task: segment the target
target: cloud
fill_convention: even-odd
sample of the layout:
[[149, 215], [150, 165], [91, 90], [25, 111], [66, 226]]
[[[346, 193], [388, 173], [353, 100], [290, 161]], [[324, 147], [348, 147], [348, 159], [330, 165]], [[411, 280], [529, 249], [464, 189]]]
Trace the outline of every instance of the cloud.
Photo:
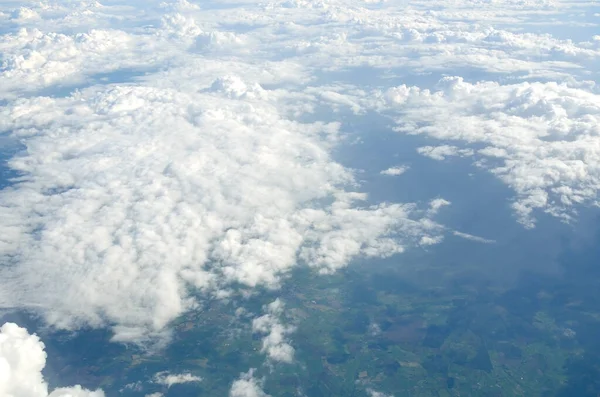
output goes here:
[[121, 393], [126, 390], [130, 390], [138, 392], [141, 392], [143, 389], [143, 385], [141, 381], [137, 381], [135, 382], [129, 383], [124, 386], [118, 391], [121, 392]]
[[[596, 197], [600, 184], [598, 146], [600, 130], [600, 100], [598, 95], [586, 90], [552, 82], [542, 83], [499, 84], [494, 82], [467, 83], [460, 77], [442, 79], [443, 90], [435, 92], [405, 87], [393, 90], [395, 94], [402, 92], [405, 99], [390, 106], [403, 114], [398, 120], [398, 131], [414, 134], [424, 134], [443, 141], [462, 142], [467, 146], [460, 149], [460, 155], [477, 157], [477, 165], [489, 170], [515, 191], [516, 198], [512, 206], [520, 221], [527, 227], [533, 227], [535, 223], [534, 210], [542, 211], [565, 220], [571, 220], [576, 213], [576, 206], [582, 204], [597, 205]], [[456, 154], [457, 147], [439, 146], [420, 151], [441, 158], [448, 153]], [[435, 151], [444, 148], [438, 156]], [[471, 145], [484, 148], [476, 150]]]
[[46, 355], [43, 342], [35, 335], [30, 335], [27, 330], [13, 323], [5, 323], [0, 329], [0, 395], [10, 397], [104, 397], [104, 393], [100, 390], [92, 391], [87, 390], [78, 385], [66, 388], [58, 388], [48, 394], [48, 385], [41, 375], [46, 363]]
[[370, 397], [393, 397], [393, 395], [387, 394], [373, 390], [373, 389], [368, 388], [367, 391]]
[[[357, 69], [363, 72], [347, 82], [353, 85], [389, 84], [390, 78], [418, 76], [425, 82], [431, 80], [429, 74], [451, 73], [462, 70], [510, 75], [517, 79], [559, 78], [563, 80], [579, 76], [591, 79], [600, 55], [600, 42], [592, 39], [580, 42], [558, 38], [548, 34], [527, 33], [551, 15], [558, 18], [567, 12], [563, 3], [541, 4], [530, 2], [418, 2], [416, 7], [410, 9], [390, 1], [375, 7], [365, 2], [311, 2], [282, 0], [252, 7], [202, 8], [190, 2], [111, 2], [104, 4], [93, 2], [41, 2], [14, 9], [3, 7], [7, 15], [21, 15], [18, 23], [23, 29], [16, 28], [2, 36], [0, 47], [5, 62], [0, 77], [2, 95], [16, 98], [20, 92], [31, 92], [58, 84], [79, 84], [100, 74], [126, 72], [134, 69], [153, 70], [196, 65], [196, 72], [204, 73], [214, 68], [229, 72], [253, 74], [256, 79], [270, 80], [273, 67], [306, 84], [314, 80], [321, 96], [332, 102], [344, 101], [357, 112], [361, 107], [319, 84], [320, 72], [336, 73], [335, 80], [347, 80], [347, 70]], [[560, 20], [564, 26], [576, 26], [583, 22]], [[569, 8], [578, 9], [577, 5], [570, 3]], [[295, 9], [302, 9], [301, 18]], [[228, 21], [220, 25], [213, 21]], [[429, 12], [435, 4], [436, 12]]]
[[[0, 130], [25, 147], [7, 163], [19, 177], [0, 196], [0, 307], [33, 310], [51, 326], [74, 331], [84, 326], [112, 328], [116, 342], [168, 340], [170, 322], [208, 298], [227, 298], [261, 289], [277, 289], [296, 266], [307, 266], [322, 274], [331, 274], [362, 257], [388, 257], [412, 247], [441, 243], [444, 233], [487, 244], [490, 240], [445, 228], [434, 220], [441, 209], [451, 203], [439, 197], [423, 207], [412, 203], [371, 203], [350, 170], [333, 159], [347, 118], [394, 116], [400, 132], [427, 136], [427, 145], [418, 149], [419, 154], [451, 164], [455, 157], [472, 158], [475, 165], [490, 171], [516, 192], [513, 207], [521, 223], [531, 228], [539, 211], [567, 220], [575, 218], [577, 205], [598, 205], [598, 90], [600, 42], [597, 37], [561, 39], [559, 33], [586, 23], [563, 15], [582, 15], [583, 4], [542, 0], [480, 1], [413, 1], [408, 9], [403, 2], [281, 0], [207, 7], [182, 0], [165, 2], [127, 1], [28, 2], [25, 8], [17, 0], [0, 6], [0, 54]], [[0, 377], [0, 395], [49, 397], [41, 372], [46, 360], [41, 341], [20, 328], [3, 327], [0, 367], [11, 368], [10, 377]], [[293, 362], [294, 351], [282, 301], [275, 300], [252, 323], [253, 332], [262, 334], [262, 352], [270, 361]], [[231, 385], [231, 397], [264, 397], [263, 383], [250, 369]], [[154, 381], [166, 385], [201, 380], [190, 373], [159, 373]], [[50, 396], [102, 396], [77, 386], [53, 391]], [[397, 166], [381, 171], [381, 175], [400, 175], [409, 168]], [[558, 34], [532, 33], [556, 27]], [[379, 391], [367, 390], [372, 397], [388, 397]]]
[[29, 92], [63, 82], [71, 84], [81, 83], [86, 75], [114, 70], [131, 63], [122, 57], [116, 58], [116, 62], [107, 60], [108, 56], [120, 52], [124, 54], [129, 54], [131, 40], [125, 32], [108, 30], [93, 30], [87, 33], [82, 33], [75, 35], [68, 35], [57, 33], [45, 33], [37, 29], [27, 29], [23, 28], [15, 33], [3, 35], [0, 46], [3, 56], [3, 63], [0, 72], [0, 98], [10, 98], [23, 91]]
[[495, 240], [487, 239], [477, 236], [457, 231], [455, 231], [452, 233], [456, 236], [469, 240], [482, 243], [489, 244], [497, 242]]
[[351, 172], [332, 160], [329, 153], [340, 125], [336, 123], [301, 123], [285, 118], [274, 104], [285, 102], [285, 96], [272, 98], [253, 83], [227, 76], [209, 83], [206, 90], [162, 88], [147, 84], [92, 87], [65, 98], [32, 98], [18, 100], [3, 109], [0, 127], [21, 141], [28, 149], [7, 164], [25, 176], [16, 184], [0, 193], [1, 232], [0, 255], [12, 265], [0, 269], [4, 307], [26, 307], [40, 312], [51, 326], [68, 329], [113, 324], [114, 341], [141, 341], [164, 336], [167, 324], [195, 304], [188, 291], [192, 288], [208, 296], [219, 296], [231, 286], [278, 288], [281, 277], [302, 262], [325, 274], [335, 271], [359, 256], [389, 256], [417, 243], [424, 236], [436, 237], [442, 229], [413, 204], [360, 205], [367, 195], [348, 190], [355, 182]]
[[161, 384], [166, 386], [170, 388], [172, 385], [177, 384], [188, 383], [201, 382], [203, 378], [196, 376], [192, 375], [191, 373], [171, 374], [167, 372], [162, 372], [155, 374], [153, 379], [155, 383]]
[[251, 369], [249, 372], [241, 374], [240, 379], [234, 381], [231, 387], [229, 395], [231, 397], [269, 397], [262, 389], [261, 381], [254, 378], [254, 369]]
[[428, 213], [432, 216], [438, 213], [441, 208], [451, 205], [451, 202], [442, 198], [438, 198], [431, 200], [429, 203], [429, 208]]
[[[396, 116], [402, 132], [426, 134], [443, 144], [421, 148], [422, 153], [441, 160], [454, 155], [474, 158], [516, 191], [514, 209], [523, 223], [532, 227], [536, 209], [570, 220], [576, 203], [596, 204], [595, 128], [598, 102], [591, 81], [597, 77], [600, 40], [576, 41], [528, 31], [550, 16], [562, 15], [573, 3], [538, 1], [493, 1], [417, 2], [409, 9], [399, 3], [276, 1], [244, 7], [206, 8], [183, 2], [36, 2], [20, 10], [16, 1], [1, 7], [0, 20], [10, 26], [0, 37], [2, 64], [0, 71], [0, 131], [21, 142], [26, 149], [8, 162], [20, 176], [13, 186], [0, 192], [0, 260], [9, 265], [0, 269], [0, 306], [36, 310], [50, 326], [74, 330], [82, 326], [113, 327], [115, 341], [139, 341], [168, 337], [168, 323], [206, 297], [222, 297], [260, 287], [275, 289], [296, 265], [309, 266], [327, 275], [362, 257], [388, 257], [413, 246], [439, 243], [446, 229], [432, 220], [438, 208], [422, 209], [411, 203], [368, 204], [351, 171], [331, 158], [340, 137], [340, 113], [350, 110], [356, 117], [375, 111]], [[441, 76], [463, 74], [474, 80], [504, 78], [503, 83], [470, 83], [458, 78], [445, 78], [431, 91]], [[390, 88], [391, 82], [411, 80], [417, 83]], [[563, 85], [547, 82], [553, 79], [567, 82]], [[566, 27], [580, 22], [563, 20]]]
[[271, 360], [280, 362], [291, 363], [294, 357], [294, 349], [287, 341], [287, 336], [296, 329], [292, 326], [286, 326], [281, 323], [281, 318], [284, 311], [284, 304], [279, 298], [264, 307], [266, 314], [253, 320], [252, 325], [253, 332], [258, 332], [266, 335], [262, 341], [262, 345], [261, 352], [266, 353]]
[[406, 172], [409, 168], [410, 167], [404, 166], [398, 166], [394, 167], [391, 167], [387, 169], [380, 172], [381, 175], [393, 176], [397, 176], [401, 175]]
[[40, 15], [36, 11], [30, 8], [24, 7], [19, 7], [17, 10], [13, 11], [10, 18], [12, 22], [18, 22], [16, 23], [34, 20], [40, 20]]
[[381, 327], [376, 323], [370, 323], [369, 326], [368, 331], [371, 336], [376, 336], [380, 334], [381, 334]]
[[461, 157], [472, 156], [474, 151], [470, 149], [461, 149], [455, 146], [445, 145], [441, 145], [439, 146], [429, 146], [419, 147], [417, 150], [418, 153], [430, 158], [441, 161], [446, 159], [446, 157], [457, 156]]

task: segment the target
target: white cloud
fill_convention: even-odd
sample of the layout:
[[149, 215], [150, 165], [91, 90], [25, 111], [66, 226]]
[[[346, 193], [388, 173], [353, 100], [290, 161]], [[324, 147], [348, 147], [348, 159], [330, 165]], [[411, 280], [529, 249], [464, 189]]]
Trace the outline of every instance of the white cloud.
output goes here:
[[[323, 272], [333, 272], [357, 256], [386, 256], [402, 251], [405, 245], [417, 242], [424, 235], [435, 237], [442, 230], [412, 204], [386, 204], [362, 208], [359, 204], [366, 196], [344, 190], [354, 182], [352, 174], [329, 157], [330, 136], [335, 135], [339, 125], [322, 123], [302, 124], [282, 117], [266, 95], [241, 97], [222, 90], [192, 91], [134, 85], [85, 89], [71, 97], [22, 99], [4, 108], [1, 129], [10, 130], [29, 150], [9, 162], [11, 167], [29, 176], [13, 187], [0, 193], [2, 227], [1, 253], [7, 258], [20, 258], [14, 267], [0, 269], [4, 282], [2, 304], [11, 307], [23, 305], [40, 311], [51, 325], [72, 330], [83, 324], [98, 326], [113, 322], [116, 341], [139, 341], [163, 334], [166, 324], [194, 304], [187, 294], [188, 286], [216, 295], [232, 284], [277, 288], [281, 276], [299, 263], [298, 258]], [[255, 85], [229, 78], [221, 80], [217, 87], [235, 87], [236, 92], [259, 92]], [[323, 198], [332, 198], [331, 205], [315, 206]]]
[[125, 390], [130, 390], [134, 391], [139, 392], [143, 390], [143, 385], [141, 381], [137, 381], [135, 382], [129, 383], [127, 384], [122, 388], [118, 391], [122, 392]]
[[12, 97], [20, 91], [32, 91], [66, 81], [72, 84], [80, 83], [84, 79], [82, 69], [88, 74], [110, 71], [131, 63], [130, 59], [116, 58], [116, 62], [107, 60], [106, 57], [117, 52], [129, 54], [131, 41], [128, 35], [122, 31], [96, 30], [71, 36], [57, 33], [45, 33], [37, 29], [28, 29], [24, 28], [13, 34], [4, 35], [0, 43], [0, 50], [3, 54], [3, 63], [0, 72], [0, 98]]
[[294, 357], [294, 349], [287, 341], [288, 335], [294, 331], [296, 327], [290, 326], [286, 326], [281, 323], [281, 318], [284, 313], [284, 304], [279, 298], [264, 307], [267, 313], [260, 317], [254, 319], [252, 323], [253, 332], [258, 332], [267, 335], [263, 337], [261, 352], [266, 353], [271, 360], [280, 362], [291, 363]]
[[368, 390], [367, 388], [367, 393], [368, 393], [370, 397], [392, 397], [394, 396], [390, 394], [386, 394], [369, 388]]
[[34, 10], [30, 8], [24, 7], [19, 7], [17, 10], [13, 11], [12, 15], [11, 16], [11, 20], [14, 22], [21, 22], [40, 19], [40, 15]]
[[[207, 296], [227, 297], [238, 291], [232, 286], [277, 288], [282, 277], [301, 263], [324, 273], [333, 273], [359, 256], [383, 257], [402, 252], [406, 247], [439, 243], [445, 229], [431, 220], [439, 208], [420, 209], [414, 204], [389, 203], [367, 206], [350, 170], [333, 161], [331, 153], [339, 139], [338, 112], [350, 111], [359, 116], [371, 110], [401, 114], [402, 130], [444, 140], [443, 145], [421, 148], [422, 153], [441, 160], [453, 155], [475, 157], [516, 191], [515, 209], [524, 223], [532, 226], [534, 208], [568, 219], [575, 203], [595, 204], [597, 97], [592, 91], [600, 54], [600, 40], [574, 41], [537, 33], [540, 21], [584, 7], [576, 2], [521, 1], [414, 1], [409, 10], [400, 2], [373, 3], [346, 1], [273, 1], [207, 9], [183, 0], [174, 2], [33, 2], [22, 10], [20, 1], [0, 6], [0, 22], [10, 22], [10, 29], [1, 35], [0, 99], [6, 100], [0, 112], [0, 131], [9, 133], [27, 148], [8, 164], [23, 175], [18, 184], [0, 193], [0, 257], [11, 265], [0, 269], [0, 306], [36, 309], [51, 326], [69, 329], [114, 325], [115, 341], [137, 341], [168, 335], [167, 324], [196, 304], [188, 293], [191, 287]], [[459, 79], [444, 79], [437, 92], [426, 91], [442, 74], [464, 74], [477, 81], [480, 73], [514, 82], [469, 84]], [[403, 86], [387, 89], [392, 82], [415, 79], [422, 88]], [[568, 85], [519, 82], [539, 79], [566, 81]], [[58, 86], [81, 87], [76, 93], [55, 91]], [[579, 21], [561, 21], [568, 28]]]
[[158, 392], [154, 392], [156, 393], [146, 394], [145, 397], [163, 397], [163, 393]]
[[[533, 227], [536, 209], [569, 220], [578, 204], [598, 205], [600, 112], [597, 86], [600, 43], [597, 36], [576, 40], [543, 33], [545, 20], [566, 31], [585, 22], [563, 18], [585, 9], [581, 3], [540, 0], [414, 0], [408, 9], [404, 2], [347, 0], [243, 2], [222, 7], [200, 7], [185, 0], [161, 2], [115, 0], [104, 5], [93, 1], [5, 2], [0, 7], [0, 25], [9, 27], [0, 34], [0, 133], [8, 133], [27, 148], [8, 162], [21, 176], [15, 185], [0, 192], [0, 261], [9, 265], [0, 267], [0, 306], [36, 310], [50, 326], [73, 330], [83, 326], [112, 327], [115, 342], [168, 340], [170, 322], [207, 297], [226, 298], [261, 287], [276, 289], [295, 266], [306, 265], [325, 275], [337, 271], [359, 257], [387, 257], [413, 247], [440, 243], [445, 233], [482, 243], [490, 240], [445, 228], [433, 219], [449, 202], [439, 197], [423, 208], [411, 203], [368, 204], [351, 171], [332, 160], [348, 111], [356, 118], [372, 117], [372, 111], [395, 117], [401, 132], [428, 135], [427, 145], [418, 149], [419, 154], [451, 164], [454, 156], [474, 158], [474, 164], [491, 171], [515, 191], [514, 208], [522, 223]], [[49, 397], [41, 372], [45, 362], [42, 342], [22, 329], [2, 328], [0, 355], [0, 395], [15, 397]], [[262, 350], [269, 361], [293, 362], [293, 327], [286, 324], [283, 303], [276, 299], [252, 323], [252, 330], [263, 335]], [[252, 369], [231, 384], [230, 397], [267, 397]], [[190, 373], [159, 373], [154, 380], [166, 386], [201, 379]], [[102, 397], [77, 386], [53, 391], [50, 396]], [[409, 168], [398, 165], [381, 171], [381, 175], [399, 176]], [[390, 397], [369, 388], [370, 397]], [[239, 318], [250, 316], [236, 307]]]
[[[203, 63], [198, 71], [206, 72], [217, 66], [222, 72], [253, 73], [256, 80], [269, 79], [270, 69], [275, 67], [306, 84], [323, 71], [343, 73], [352, 68], [367, 68], [352, 84], [360, 85], [387, 73], [389, 78], [454, 71], [463, 68], [505, 74], [515, 74], [514, 78], [542, 77], [563, 79], [592, 73], [600, 55], [600, 44], [592, 38], [586, 42], [560, 39], [548, 34], [519, 32], [530, 27], [539, 28], [537, 19], [563, 16], [568, 5], [573, 11], [580, 7], [576, 3], [544, 5], [520, 2], [442, 1], [432, 2], [414, 1], [409, 10], [402, 3], [386, 2], [374, 7], [361, 1], [323, 1], [315, 2], [282, 0], [223, 9], [203, 8], [189, 2], [167, 2], [157, 8], [155, 2], [111, 2], [105, 5], [94, 2], [42, 2], [29, 4], [26, 8], [5, 9], [8, 14], [39, 15], [40, 19], [22, 19], [24, 30], [3, 35], [0, 47], [7, 61], [2, 87], [4, 95], [24, 90], [29, 92], [55, 84], [71, 84], [99, 73], [113, 72], [129, 68], [160, 69]], [[322, 95], [335, 102], [344, 97], [323, 87], [317, 87]], [[565, 27], [582, 23], [575, 20], [562, 21]], [[348, 103], [355, 111], [357, 104]]]
[[234, 381], [231, 387], [229, 395], [231, 397], [269, 397], [262, 389], [262, 381], [254, 378], [254, 369], [252, 369], [248, 372], [240, 375], [240, 379]]
[[201, 382], [203, 378], [190, 374], [192, 373], [170, 374], [167, 372], [162, 372], [155, 374], [153, 379], [155, 383], [162, 384], [168, 387], [170, 387], [175, 384], [190, 383]]
[[[462, 156], [482, 156], [477, 164], [488, 169], [513, 189], [518, 194], [513, 206], [521, 222], [528, 227], [533, 227], [535, 220], [533, 210], [540, 210], [566, 220], [571, 219], [575, 213], [577, 204], [597, 204], [596, 196], [600, 186], [600, 166], [598, 152], [600, 128], [600, 97], [592, 92], [555, 83], [527, 83], [503, 85], [493, 82], [467, 83], [461, 77], [443, 79], [444, 90], [434, 92], [427, 90], [402, 88], [393, 91], [405, 93], [406, 100], [401, 104], [391, 106], [403, 114], [398, 120], [400, 132], [421, 133], [437, 139], [486, 146], [476, 152], [471, 148], [448, 146], [421, 148], [421, 152], [440, 159], [444, 156], [458, 152]], [[436, 155], [440, 147], [444, 149]]]
[[430, 237], [432, 236], [423, 236], [419, 241], [419, 245], [424, 246], [428, 246], [438, 244], [444, 239], [440, 236]]
[[398, 166], [394, 167], [391, 167], [387, 169], [380, 172], [381, 175], [393, 176], [397, 176], [401, 175], [406, 172], [409, 168], [410, 167], [404, 166]]
[[429, 203], [429, 208], [428, 213], [432, 216], [438, 213], [441, 208], [451, 205], [451, 202], [442, 198], [438, 198], [431, 200]]
[[470, 234], [457, 231], [452, 232], [455, 236], [463, 238], [469, 240], [481, 243], [489, 244], [494, 243], [497, 241], [489, 239], [488, 239], [478, 236], [472, 235]]
[[418, 153], [436, 160], [442, 161], [451, 156], [461, 156], [459, 157], [472, 156], [474, 151], [470, 149], [461, 149], [455, 146], [445, 145], [438, 146], [426, 146], [417, 148]]
[[48, 394], [48, 385], [41, 375], [46, 363], [46, 355], [43, 342], [35, 335], [30, 335], [27, 330], [13, 323], [5, 323], [0, 329], [0, 395], [8, 397], [104, 397], [104, 393], [100, 390], [92, 391], [87, 390], [78, 385], [66, 388], [58, 388]]

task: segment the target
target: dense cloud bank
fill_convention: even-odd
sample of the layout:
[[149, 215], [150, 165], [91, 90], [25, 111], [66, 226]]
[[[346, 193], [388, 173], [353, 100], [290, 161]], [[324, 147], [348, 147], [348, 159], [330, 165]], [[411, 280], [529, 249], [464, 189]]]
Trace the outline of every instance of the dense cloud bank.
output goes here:
[[[340, 123], [334, 120], [298, 121], [320, 103], [319, 95], [307, 93], [311, 70], [297, 61], [270, 59], [275, 50], [259, 31], [255, 36], [213, 30], [205, 20], [212, 13], [183, 2], [136, 10], [123, 6], [49, 4], [35, 11], [40, 19], [12, 20], [24, 26], [4, 35], [5, 65], [1, 76], [18, 86], [2, 85], [8, 104], [3, 108], [0, 127], [26, 148], [7, 164], [22, 176], [0, 194], [2, 226], [0, 253], [9, 266], [0, 269], [4, 281], [0, 303], [7, 307], [36, 308], [50, 325], [67, 329], [114, 324], [115, 341], [142, 341], [165, 334], [167, 323], [199, 303], [188, 295], [191, 288], [222, 299], [237, 293], [230, 286], [276, 288], [291, 268], [302, 263], [329, 274], [359, 256], [387, 256], [404, 251], [406, 246], [439, 242], [444, 229], [433, 221], [427, 211], [411, 203], [363, 204], [367, 196], [361, 192], [352, 172], [333, 160], [329, 151], [340, 141]], [[53, 93], [57, 85], [71, 87], [88, 84], [65, 95], [35, 96], [35, 89]], [[142, 67], [146, 70], [130, 81], [119, 81], [125, 68]], [[162, 15], [159, 23], [140, 28], [127, 25], [150, 16]], [[129, 20], [107, 31], [107, 15], [118, 14]], [[64, 33], [61, 18], [79, 26], [86, 33]], [[260, 15], [259, 9], [243, 11], [244, 18]], [[244, 52], [254, 45], [264, 49], [251, 53]], [[293, 84], [289, 88], [265, 89], [282, 84]]]

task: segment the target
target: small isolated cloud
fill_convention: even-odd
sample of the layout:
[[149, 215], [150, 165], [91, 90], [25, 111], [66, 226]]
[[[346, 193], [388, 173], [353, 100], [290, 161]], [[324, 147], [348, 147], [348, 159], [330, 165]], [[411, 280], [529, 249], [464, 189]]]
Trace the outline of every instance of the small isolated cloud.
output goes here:
[[441, 243], [443, 241], [443, 237], [441, 236], [433, 236], [435, 237], [429, 236], [423, 236], [419, 241], [419, 245], [423, 246], [427, 246], [434, 245]]
[[136, 381], [138, 382], [134, 382], [127, 384], [122, 388], [118, 391], [122, 392], [125, 390], [130, 390], [138, 392], [141, 392], [143, 389], [143, 385], [141, 381]]
[[234, 381], [232, 385], [230, 390], [229, 397], [268, 397], [269, 395], [265, 393], [262, 389], [262, 380], [257, 380], [254, 376], [254, 369], [251, 369], [249, 372], [241, 374], [240, 379]]
[[441, 208], [451, 205], [451, 202], [442, 198], [438, 198], [431, 200], [429, 203], [429, 208], [428, 212], [430, 215], [434, 215], [438, 213]]
[[0, 329], [0, 396], [13, 397], [105, 397], [102, 390], [91, 391], [87, 390], [78, 385], [73, 387], [59, 388], [49, 393], [47, 383], [43, 378], [42, 372], [46, 363], [46, 356], [44, 344], [37, 335], [30, 335], [27, 330], [13, 323], [5, 323]]
[[163, 393], [158, 392], [154, 392], [156, 393], [146, 394], [145, 397], [163, 397]]
[[441, 161], [446, 159], [446, 157], [456, 156], [460, 157], [469, 156], [473, 155], [473, 149], [461, 149], [455, 146], [445, 145], [441, 145], [439, 146], [426, 146], [418, 148], [417, 151], [420, 154], [424, 156], [429, 157], [435, 160]]
[[369, 326], [368, 331], [371, 336], [375, 336], [381, 334], [381, 327], [376, 323], [371, 323]]
[[261, 352], [267, 353], [270, 360], [288, 363], [292, 363], [294, 355], [294, 349], [287, 341], [287, 336], [296, 329], [292, 326], [286, 326], [281, 323], [281, 318], [284, 311], [284, 304], [279, 298], [265, 306], [266, 314], [253, 320], [252, 325], [253, 332], [258, 332], [266, 335], [262, 341], [262, 345]]
[[368, 390], [367, 388], [367, 392], [369, 396], [370, 397], [394, 397], [393, 395], [380, 392], [374, 390], [369, 388]]
[[397, 176], [401, 175], [406, 172], [409, 168], [408, 166], [397, 166], [395, 167], [391, 167], [387, 169], [380, 172], [381, 175], [393, 176]]
[[170, 374], [167, 372], [161, 372], [154, 375], [153, 382], [164, 385], [170, 388], [172, 385], [186, 383], [199, 382], [203, 381], [201, 377], [195, 376], [190, 373], [174, 374]]

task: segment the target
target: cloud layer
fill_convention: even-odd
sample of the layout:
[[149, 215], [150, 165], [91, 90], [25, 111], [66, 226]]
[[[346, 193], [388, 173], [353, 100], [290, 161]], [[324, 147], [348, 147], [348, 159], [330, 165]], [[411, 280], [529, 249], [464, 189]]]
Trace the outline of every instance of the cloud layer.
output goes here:
[[[520, 222], [532, 228], [540, 211], [565, 220], [575, 219], [578, 205], [596, 205], [600, 179], [600, 100], [595, 82], [599, 79], [600, 37], [590, 32], [597, 22], [583, 19], [591, 3], [544, 0], [414, 0], [410, 1], [284, 0], [239, 3], [172, 1], [43, 1], [35, 2], [9, 1], [0, 5], [0, 64], [0, 131], [25, 149], [7, 162], [18, 178], [0, 193], [0, 308], [34, 310], [51, 326], [75, 331], [83, 326], [112, 327], [115, 341], [140, 342], [168, 336], [169, 322], [209, 298], [225, 298], [262, 289], [277, 289], [295, 266], [307, 266], [327, 275], [362, 257], [388, 257], [411, 247], [438, 244], [446, 233], [484, 243], [492, 242], [436, 224], [435, 215], [450, 202], [438, 197], [425, 208], [415, 203], [369, 203], [352, 171], [334, 160], [333, 153], [344, 139], [345, 117], [392, 117], [400, 133], [420, 134], [428, 139], [417, 153], [451, 164], [455, 157], [469, 158], [513, 188], [513, 208]], [[30, 356], [29, 367], [4, 359], [12, 369], [5, 385], [14, 396], [48, 396], [40, 373], [45, 361], [41, 341], [14, 325], [4, 326], [6, 357]], [[294, 351], [287, 339], [293, 330], [282, 323], [282, 302], [276, 299], [252, 324], [253, 331], [263, 334], [263, 351], [272, 362], [291, 362]], [[231, 385], [231, 397], [266, 396], [251, 370]], [[75, 387], [58, 393], [94, 396], [102, 395]], [[408, 168], [399, 165], [380, 172], [384, 176], [400, 175]], [[167, 385], [190, 377], [162, 374], [160, 380]], [[28, 389], [12, 375], [28, 380]], [[581, 32], [570, 38], [560, 31]]]
[[433, 91], [403, 86], [390, 89], [387, 94], [390, 99], [390, 107], [403, 115], [398, 118], [398, 130], [412, 134], [422, 134], [444, 141], [467, 145], [462, 148], [446, 145], [422, 147], [418, 152], [440, 161], [447, 156], [470, 156], [476, 159], [479, 166], [489, 170], [516, 191], [516, 199], [512, 205], [521, 222], [529, 228], [535, 225], [535, 211], [543, 211], [566, 220], [573, 219], [578, 204], [598, 205], [597, 194], [600, 187], [600, 96], [586, 90], [552, 82], [540, 83], [499, 84], [495, 82], [466, 83], [461, 77], [448, 77], [441, 81], [442, 90]]
[[430, 237], [438, 239], [442, 229], [411, 204], [383, 204], [367, 207], [360, 204], [367, 196], [347, 189], [355, 183], [352, 173], [332, 160], [328, 151], [338, 137], [338, 123], [300, 123], [283, 117], [273, 102], [286, 101], [278, 95], [273, 97], [259, 86], [228, 76], [213, 81], [204, 91], [186, 91], [142, 85], [122, 85], [84, 89], [67, 98], [35, 98], [18, 100], [4, 108], [1, 127], [28, 148], [8, 163], [24, 176], [14, 185], [0, 194], [2, 229], [0, 252], [11, 266], [0, 269], [5, 296], [0, 297], [2, 306], [32, 308], [41, 312], [49, 324], [66, 329], [114, 324], [115, 341], [135, 341], [163, 331], [167, 323], [196, 303], [187, 296], [190, 287], [215, 296], [227, 296], [230, 286], [277, 288], [281, 277], [300, 262], [326, 273], [334, 271], [358, 256], [386, 256], [402, 251], [405, 245]]

